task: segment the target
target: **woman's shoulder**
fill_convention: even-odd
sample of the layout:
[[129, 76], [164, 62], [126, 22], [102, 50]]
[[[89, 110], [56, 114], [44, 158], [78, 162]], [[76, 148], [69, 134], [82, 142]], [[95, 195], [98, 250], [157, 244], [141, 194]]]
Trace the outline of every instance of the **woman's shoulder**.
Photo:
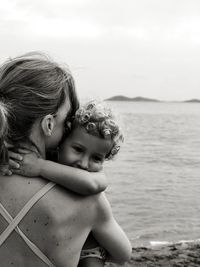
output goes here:
[[[51, 187], [49, 191], [39, 200], [35, 206], [35, 210], [38, 215], [45, 214], [50, 217], [55, 221], [59, 220], [64, 222], [66, 219], [67, 221], [71, 213], [74, 217], [77, 213], [79, 218], [85, 218], [88, 222], [95, 219], [98, 215], [106, 215], [109, 209], [109, 205], [106, 198], [104, 193], [101, 193], [90, 196], [82, 196], [72, 192], [72, 191], [63, 188], [60, 186], [56, 185]], [[49, 183], [47, 180], [40, 178], [29, 178], [17, 175], [11, 176], [0, 176], [0, 202], [6, 207], [11, 206], [12, 208], [13, 216], [18, 211], [39, 191]], [[88, 213], [84, 212], [87, 210], [91, 212]], [[13, 199], [16, 201], [13, 204]]]
[[105, 220], [106, 220], [112, 216], [112, 212], [110, 204], [106, 196], [105, 192], [102, 192], [91, 196], [90, 198], [90, 202], [91, 202], [95, 218], [94, 219], [98, 221]]
[[22, 176], [17, 175], [13, 175], [11, 176], [0, 176], [0, 201], [3, 206], [8, 207], [8, 206], [13, 208], [11, 208], [15, 214], [15, 210], [16, 212], [25, 205], [34, 194], [47, 183], [45, 180], [38, 178], [34, 178], [29, 179]]
[[47, 182], [46, 180], [39, 177], [37, 178], [30, 178], [14, 174], [10, 176], [1, 176], [0, 174], [0, 186], [4, 188], [3, 192], [5, 192], [5, 189], [9, 190], [6, 192], [9, 192], [13, 194], [17, 194], [23, 193], [23, 195], [30, 194], [31, 194], [38, 190], [46, 184]]

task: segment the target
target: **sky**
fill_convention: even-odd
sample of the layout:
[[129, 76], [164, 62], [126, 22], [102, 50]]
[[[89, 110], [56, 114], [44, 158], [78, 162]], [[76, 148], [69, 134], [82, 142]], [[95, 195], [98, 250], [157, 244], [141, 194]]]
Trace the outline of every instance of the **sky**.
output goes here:
[[194, 0], [33, 0], [8, 0], [0, 2], [0, 63], [8, 58], [17, 56], [32, 51], [40, 51], [46, 53], [53, 59], [62, 64], [68, 65], [75, 79], [78, 94], [81, 99], [93, 98], [104, 99], [116, 95], [122, 95], [130, 97], [140, 96], [169, 101], [184, 100], [195, 98], [200, 99], [200, 0]]

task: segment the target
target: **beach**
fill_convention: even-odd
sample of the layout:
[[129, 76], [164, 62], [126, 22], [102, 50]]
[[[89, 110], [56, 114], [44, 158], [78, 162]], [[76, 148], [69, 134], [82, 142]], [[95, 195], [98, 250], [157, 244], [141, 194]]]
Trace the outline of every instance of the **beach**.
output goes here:
[[110, 263], [105, 266], [114, 267], [122, 266], [125, 267], [172, 267], [196, 267], [200, 266], [200, 242], [184, 242], [170, 245], [153, 248], [149, 248], [143, 247], [133, 248], [132, 256], [130, 262], [121, 265]]

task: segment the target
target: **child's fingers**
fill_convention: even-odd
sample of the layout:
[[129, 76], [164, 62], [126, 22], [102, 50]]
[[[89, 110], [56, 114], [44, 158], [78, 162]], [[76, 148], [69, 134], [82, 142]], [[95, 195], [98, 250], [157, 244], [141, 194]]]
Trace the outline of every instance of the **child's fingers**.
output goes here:
[[29, 150], [22, 148], [18, 148], [18, 150], [17, 151], [22, 154], [30, 154], [30, 150]]
[[21, 161], [22, 159], [23, 161], [23, 157], [18, 153], [11, 151], [8, 152], [9, 158], [10, 158]]
[[4, 173], [5, 176], [11, 176], [13, 174], [11, 170], [6, 170]]
[[12, 173], [17, 174], [22, 174], [22, 171], [18, 169], [14, 169], [13, 168]]
[[19, 169], [20, 168], [20, 164], [15, 161], [11, 159], [9, 159], [9, 164], [10, 168]]
[[0, 172], [5, 176], [11, 176], [12, 175], [12, 171], [6, 168], [5, 168]]
[[6, 147], [9, 149], [13, 148], [15, 146], [6, 142], [5, 143]]
[[[13, 169], [12, 172], [14, 174], [25, 176], [26, 176], [26, 172], [24, 170], [20, 169]], [[27, 175], [27, 177], [28, 177], [28, 176]]]

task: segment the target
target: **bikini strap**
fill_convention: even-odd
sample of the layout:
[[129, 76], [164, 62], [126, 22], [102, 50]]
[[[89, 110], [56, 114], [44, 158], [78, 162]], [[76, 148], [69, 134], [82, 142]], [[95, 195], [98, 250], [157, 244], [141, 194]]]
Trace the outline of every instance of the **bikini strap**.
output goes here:
[[0, 236], [0, 246], [1, 246], [12, 232], [13, 230], [17, 231], [26, 243], [35, 254], [49, 266], [51, 267], [55, 267], [49, 260], [42, 252], [39, 248], [34, 245], [19, 228], [17, 225], [18, 225], [34, 204], [36, 204], [39, 199], [55, 186], [55, 184], [56, 183], [50, 182], [47, 184], [36, 193], [26, 204], [14, 219], [11, 216], [6, 210], [0, 202], [0, 212], [2, 216], [6, 219], [9, 224], [2, 234]]
[[[50, 262], [50, 261], [44, 253], [28, 238], [21, 230], [18, 226], [14, 229], [17, 233], [18, 233], [31, 250], [45, 263], [50, 267], [55, 267], [55, 265]], [[13, 219], [12, 217], [0, 202], [0, 213], [9, 224]]]

